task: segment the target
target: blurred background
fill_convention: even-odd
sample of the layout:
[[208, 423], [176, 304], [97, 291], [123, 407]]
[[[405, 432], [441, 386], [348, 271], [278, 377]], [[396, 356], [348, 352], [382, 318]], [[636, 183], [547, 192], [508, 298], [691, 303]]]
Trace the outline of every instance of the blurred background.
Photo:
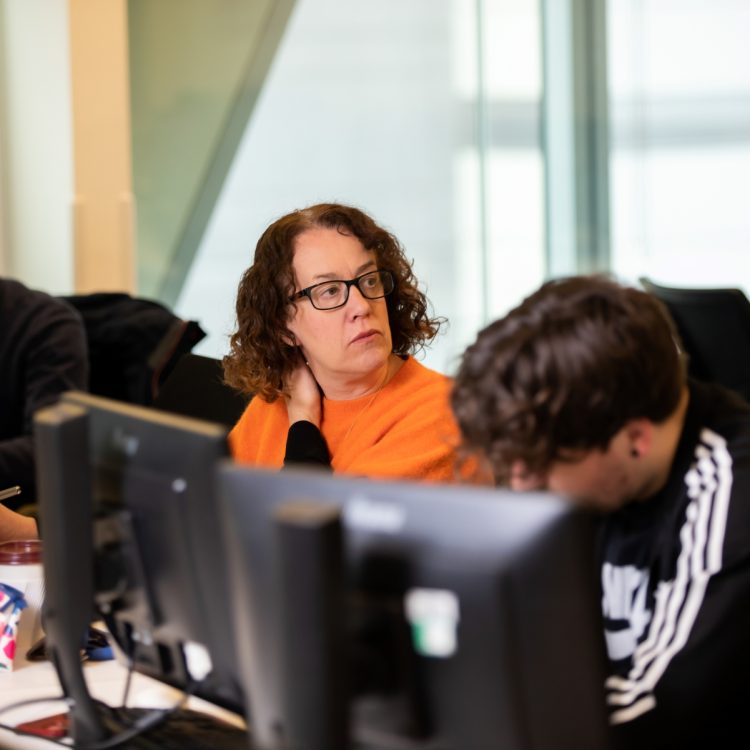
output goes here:
[[451, 322], [423, 360], [448, 374], [481, 327], [519, 302], [547, 277], [606, 269], [632, 283], [642, 276], [667, 285], [750, 287], [750, 8], [748, 0], [190, 0], [0, 0], [0, 273], [56, 294], [124, 291], [161, 302], [209, 332], [195, 352], [222, 357], [233, 325], [235, 289], [264, 227], [287, 211], [321, 201], [339, 201], [363, 207], [400, 239], [434, 308]]

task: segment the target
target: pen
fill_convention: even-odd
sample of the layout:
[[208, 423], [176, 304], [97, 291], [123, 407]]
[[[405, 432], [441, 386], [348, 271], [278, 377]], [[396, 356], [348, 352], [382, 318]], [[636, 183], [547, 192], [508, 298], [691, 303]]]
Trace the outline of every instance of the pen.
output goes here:
[[2, 502], [9, 498], [13, 497], [21, 493], [21, 486], [14, 486], [0, 491], [0, 502]]

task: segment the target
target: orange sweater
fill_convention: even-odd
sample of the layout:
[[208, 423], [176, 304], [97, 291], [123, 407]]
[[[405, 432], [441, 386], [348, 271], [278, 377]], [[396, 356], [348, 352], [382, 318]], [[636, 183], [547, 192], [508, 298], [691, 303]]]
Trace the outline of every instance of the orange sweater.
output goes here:
[[[458, 433], [449, 405], [450, 379], [425, 367], [409, 356], [393, 378], [374, 398], [370, 395], [347, 401], [323, 400], [321, 432], [327, 443], [333, 470], [338, 473], [370, 477], [440, 481], [454, 481], [454, 447], [458, 441]], [[254, 398], [230, 434], [230, 444], [236, 461], [264, 467], [281, 468], [284, 458], [289, 422], [284, 399], [269, 403], [260, 398]]]

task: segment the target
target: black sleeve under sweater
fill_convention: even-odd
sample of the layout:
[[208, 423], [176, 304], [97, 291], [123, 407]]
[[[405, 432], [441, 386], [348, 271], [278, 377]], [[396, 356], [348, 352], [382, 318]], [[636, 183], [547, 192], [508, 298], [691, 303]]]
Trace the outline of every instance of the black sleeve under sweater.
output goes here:
[[284, 468], [302, 465], [331, 469], [331, 463], [327, 445], [318, 427], [308, 421], [300, 421], [292, 424], [289, 428], [284, 459]]

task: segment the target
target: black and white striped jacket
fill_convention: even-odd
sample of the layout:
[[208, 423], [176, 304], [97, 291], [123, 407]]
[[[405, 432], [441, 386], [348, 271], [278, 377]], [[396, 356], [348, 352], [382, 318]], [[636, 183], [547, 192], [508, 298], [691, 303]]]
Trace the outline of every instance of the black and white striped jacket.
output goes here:
[[[602, 533], [601, 568], [605, 633], [612, 672], [605, 685], [611, 721], [624, 747], [750, 747], [750, 405], [719, 387], [691, 382], [688, 413], [668, 483], [655, 498], [631, 504], [606, 519]], [[725, 744], [733, 731], [741, 732], [743, 745]]]

